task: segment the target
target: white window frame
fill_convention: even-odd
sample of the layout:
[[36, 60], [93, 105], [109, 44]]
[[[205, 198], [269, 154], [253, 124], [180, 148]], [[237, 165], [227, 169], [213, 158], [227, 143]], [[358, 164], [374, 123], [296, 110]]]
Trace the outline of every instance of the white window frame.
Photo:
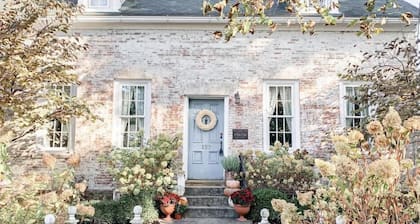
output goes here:
[[122, 148], [122, 139], [120, 138], [121, 130], [121, 118], [120, 118], [122, 106], [122, 98], [121, 89], [123, 85], [138, 86], [143, 86], [144, 88], [144, 141], [146, 141], [150, 138], [151, 114], [151, 85], [150, 81], [146, 80], [114, 80], [114, 93], [113, 106], [114, 110], [113, 117], [113, 136], [112, 145], [115, 147]]
[[[348, 100], [346, 98], [345, 100], [346, 92], [346, 87], [353, 87], [351, 88], [359, 87], [364, 84], [368, 84], [366, 82], [358, 81], [341, 81], [340, 84], [339, 89], [340, 95], [339, 93], [340, 101], [340, 125], [344, 128], [353, 128], [351, 127], [347, 127], [346, 125], [347, 111], [346, 104]], [[366, 114], [365, 118], [372, 114], [373, 107], [369, 106], [367, 110], [367, 114]]]
[[269, 127], [269, 117], [270, 111], [269, 113], [268, 109], [270, 98], [269, 88], [271, 87], [284, 86], [291, 87], [292, 101], [292, 131], [291, 129], [292, 137], [292, 142], [293, 146], [290, 148], [293, 150], [299, 149], [301, 145], [300, 136], [301, 135], [300, 130], [300, 107], [299, 84], [299, 80], [266, 80], [263, 84], [263, 145], [264, 151], [268, 151], [270, 146]]
[[[68, 120], [69, 125], [68, 140], [67, 147], [53, 147], [49, 146], [49, 140], [48, 136], [49, 132], [47, 127], [41, 129], [36, 132], [36, 137], [39, 144], [39, 148], [41, 151], [56, 152], [70, 152], [74, 151], [75, 139], [75, 133], [76, 119], [73, 117]], [[75, 86], [71, 86], [70, 89], [70, 96], [72, 97], [76, 97], [77, 95], [77, 87]], [[50, 123], [48, 123], [49, 127]]]
[[85, 11], [88, 12], [118, 12], [122, 5], [125, 0], [107, 0], [107, 6], [91, 6], [91, 1], [93, 0], [79, 0], [78, 3], [79, 5], [83, 5], [85, 7]]

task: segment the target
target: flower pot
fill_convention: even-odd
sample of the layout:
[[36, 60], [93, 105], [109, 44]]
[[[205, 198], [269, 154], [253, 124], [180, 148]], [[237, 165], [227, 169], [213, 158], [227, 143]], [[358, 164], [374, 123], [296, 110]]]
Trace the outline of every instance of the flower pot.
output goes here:
[[171, 214], [175, 211], [175, 204], [162, 204], [161, 206], [160, 204], [160, 209], [165, 216], [166, 216], [166, 217], [162, 219], [167, 222], [172, 222]]
[[250, 209], [250, 205], [241, 205], [235, 204], [234, 207], [235, 212], [240, 216], [237, 220], [240, 221], [247, 221], [247, 220], [244, 216], [249, 213]]
[[177, 212], [174, 216], [175, 219], [177, 220], [182, 219], [182, 215], [178, 213]]
[[226, 182], [228, 180], [234, 180], [234, 173], [232, 172], [225, 172], [225, 178]]
[[240, 188], [240, 182], [236, 180], [227, 180], [226, 183], [227, 188]]
[[224, 195], [228, 197], [235, 192], [241, 190], [237, 188], [225, 188], [224, 191]]

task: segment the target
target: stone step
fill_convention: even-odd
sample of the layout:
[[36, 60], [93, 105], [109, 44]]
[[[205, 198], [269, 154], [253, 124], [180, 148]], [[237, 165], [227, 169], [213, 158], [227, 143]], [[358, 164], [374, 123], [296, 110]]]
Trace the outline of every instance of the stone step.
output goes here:
[[185, 194], [184, 194], [188, 199], [188, 196], [223, 196], [224, 186], [188, 186], [188, 184], [185, 188]]
[[238, 216], [234, 210], [233, 208], [225, 206], [214, 207], [204, 206], [189, 206], [187, 212], [185, 213], [185, 217], [188, 218], [237, 218]]
[[224, 196], [187, 196], [189, 206], [212, 206], [217, 207], [224, 206], [228, 206], [228, 198]]
[[187, 180], [186, 182], [186, 186], [223, 186], [225, 185], [225, 181], [223, 180]]
[[174, 220], [173, 224], [250, 224], [253, 222], [249, 221], [241, 222], [242, 221], [237, 221], [236, 218], [228, 218], [230, 219], [224, 218], [187, 218], [179, 220]]

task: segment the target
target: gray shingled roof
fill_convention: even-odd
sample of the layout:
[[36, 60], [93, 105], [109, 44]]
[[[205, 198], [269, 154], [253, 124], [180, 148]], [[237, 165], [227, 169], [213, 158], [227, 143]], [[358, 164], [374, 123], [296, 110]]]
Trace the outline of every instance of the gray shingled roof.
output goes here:
[[[153, 16], [203, 16], [201, 8], [202, 4], [202, 0], [126, 0], [120, 10], [123, 15]], [[347, 17], [359, 17], [367, 14], [363, 6], [364, 0], [340, 0], [341, 7], [339, 11]], [[400, 12], [410, 12], [414, 15], [418, 15], [418, 9], [408, 3], [401, 1], [401, 8], [389, 10], [386, 16], [393, 17], [399, 17]], [[280, 4], [276, 4], [267, 14], [274, 16], [291, 16], [284, 9], [284, 5]], [[387, 1], [385, 0], [377, 0], [378, 5]]]

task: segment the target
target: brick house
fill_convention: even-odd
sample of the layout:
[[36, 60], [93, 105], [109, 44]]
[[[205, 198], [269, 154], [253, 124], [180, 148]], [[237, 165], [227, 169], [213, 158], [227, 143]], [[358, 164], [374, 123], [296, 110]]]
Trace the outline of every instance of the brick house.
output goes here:
[[[359, 83], [350, 83], [339, 80], [337, 74], [343, 71], [348, 63], [361, 57], [361, 51], [379, 48], [384, 41], [399, 37], [415, 38], [415, 25], [404, 26], [399, 22], [398, 13], [391, 12], [384, 33], [370, 40], [355, 36], [355, 28], [347, 28], [347, 22], [363, 14], [362, 1], [340, 1], [341, 9], [333, 12], [345, 15], [345, 22], [332, 26], [318, 25], [315, 36], [302, 35], [297, 24], [286, 25], [289, 19], [288, 14], [275, 14], [274, 20], [281, 24], [276, 32], [269, 34], [261, 28], [254, 36], [239, 36], [228, 43], [213, 39], [212, 32], [223, 28], [225, 22], [214, 16], [201, 16], [201, 1], [181, 1], [189, 6], [169, 0], [152, 1], [147, 0], [101, 0], [78, 0], [86, 6], [86, 14], [78, 17], [74, 27], [74, 32], [80, 33], [90, 46], [89, 50], [80, 60], [80, 78], [82, 85], [71, 91], [91, 103], [99, 103], [92, 111], [103, 119], [94, 123], [82, 120], [72, 121], [67, 127], [57, 123], [53, 131], [56, 136], [69, 136], [55, 141], [39, 135], [41, 150], [47, 150], [63, 157], [74, 151], [83, 156], [80, 172], [88, 181], [91, 189], [110, 189], [112, 181], [98, 162], [98, 154], [109, 151], [113, 147], [134, 147], [136, 143], [136, 133], [142, 129], [146, 138], [160, 134], [181, 134], [184, 138], [182, 151], [185, 175], [180, 180], [182, 184], [185, 179], [223, 179], [223, 170], [220, 164], [221, 156], [248, 149], [266, 150], [276, 141], [287, 142], [293, 149], [302, 148], [319, 157], [327, 157], [331, 149], [327, 133], [347, 127], [357, 126], [366, 113], [353, 114], [352, 110], [357, 106], [343, 100], [345, 95], [356, 94]], [[417, 8], [402, 2], [402, 11], [416, 12]], [[272, 13], [285, 11], [279, 4]], [[25, 166], [36, 166], [32, 163]]]

